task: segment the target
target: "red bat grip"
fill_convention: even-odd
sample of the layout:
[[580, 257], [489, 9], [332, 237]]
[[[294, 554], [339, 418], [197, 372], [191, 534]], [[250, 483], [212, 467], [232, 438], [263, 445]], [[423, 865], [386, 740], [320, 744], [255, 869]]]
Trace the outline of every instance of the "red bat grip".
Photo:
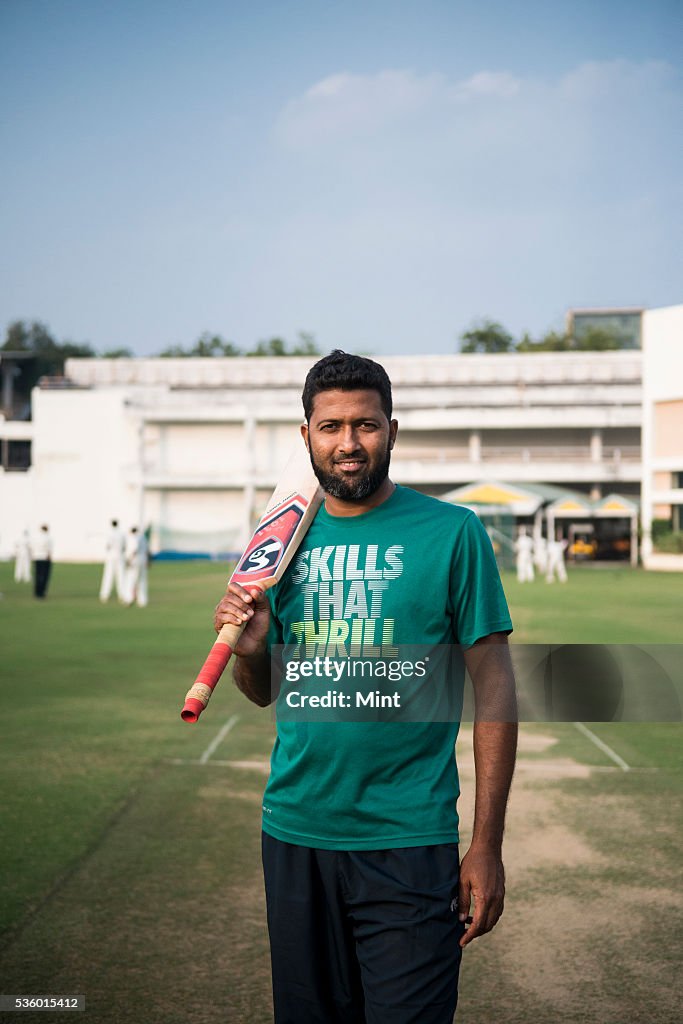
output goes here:
[[216, 640], [213, 647], [197, 677], [195, 683], [200, 683], [206, 685], [213, 691], [232, 654], [232, 648], [227, 644]]
[[[181, 718], [188, 723], [193, 723], [197, 721], [201, 713], [207, 705], [213, 691], [229, 661], [235, 647], [247, 623], [243, 621], [240, 625], [228, 624], [223, 626], [193, 685], [186, 695], [184, 707], [181, 712]], [[255, 587], [250, 590], [255, 596], [262, 590]]]
[[181, 712], [182, 720], [193, 724], [207, 705], [212, 693], [230, 659], [234, 648], [237, 643], [246, 623], [240, 625], [226, 624], [221, 630], [193, 685], [187, 693], [184, 706]]
[[228, 663], [232, 653], [232, 648], [225, 643], [216, 640], [209, 655], [203, 665], [193, 685], [186, 695], [184, 707], [181, 712], [181, 717], [185, 722], [193, 723], [197, 721], [201, 713], [207, 705], [214, 688]]

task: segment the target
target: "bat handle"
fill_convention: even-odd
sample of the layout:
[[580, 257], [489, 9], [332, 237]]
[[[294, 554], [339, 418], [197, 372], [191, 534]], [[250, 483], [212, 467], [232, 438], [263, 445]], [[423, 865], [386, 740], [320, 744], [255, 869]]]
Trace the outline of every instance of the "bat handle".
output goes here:
[[226, 624], [221, 630], [193, 685], [187, 693], [184, 706], [181, 712], [181, 718], [188, 723], [193, 723], [197, 721], [201, 713], [207, 705], [213, 691], [229, 661], [235, 647], [247, 623], [239, 625]]

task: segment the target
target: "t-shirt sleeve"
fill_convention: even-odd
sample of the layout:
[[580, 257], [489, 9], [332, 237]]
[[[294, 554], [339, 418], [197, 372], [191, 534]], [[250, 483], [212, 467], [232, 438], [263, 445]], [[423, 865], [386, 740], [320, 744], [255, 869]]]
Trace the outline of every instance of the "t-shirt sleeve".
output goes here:
[[451, 568], [451, 595], [455, 642], [469, 647], [483, 637], [495, 632], [511, 633], [513, 628], [491, 541], [485, 529], [473, 511], [464, 521], [454, 547]]

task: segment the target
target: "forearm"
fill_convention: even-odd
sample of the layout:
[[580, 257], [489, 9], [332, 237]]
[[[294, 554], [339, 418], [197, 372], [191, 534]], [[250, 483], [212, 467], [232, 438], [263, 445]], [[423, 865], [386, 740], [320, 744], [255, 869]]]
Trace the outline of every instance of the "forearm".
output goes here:
[[274, 697], [271, 673], [271, 660], [267, 652], [236, 658], [233, 671], [233, 679], [238, 689], [251, 701], [261, 707], [265, 707], [272, 703]]
[[502, 845], [506, 808], [515, 762], [518, 726], [516, 722], [474, 721], [474, 752], [476, 783], [475, 800], [475, 812], [472, 839], [472, 846], [485, 846], [498, 851]]
[[476, 782], [473, 844], [500, 850], [502, 843], [506, 807], [514, 768], [518, 733], [516, 696], [514, 675], [507, 638], [504, 634], [493, 634], [480, 640], [464, 654], [473, 686], [475, 699], [474, 752]]

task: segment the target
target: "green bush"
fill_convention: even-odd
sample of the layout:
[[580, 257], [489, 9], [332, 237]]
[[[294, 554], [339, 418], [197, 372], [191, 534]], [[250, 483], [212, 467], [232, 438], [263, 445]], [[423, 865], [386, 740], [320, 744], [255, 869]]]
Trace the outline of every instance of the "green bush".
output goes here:
[[670, 529], [667, 531], [661, 531], [656, 536], [653, 530], [653, 544], [656, 551], [668, 553], [683, 553], [683, 531], [674, 531]]

